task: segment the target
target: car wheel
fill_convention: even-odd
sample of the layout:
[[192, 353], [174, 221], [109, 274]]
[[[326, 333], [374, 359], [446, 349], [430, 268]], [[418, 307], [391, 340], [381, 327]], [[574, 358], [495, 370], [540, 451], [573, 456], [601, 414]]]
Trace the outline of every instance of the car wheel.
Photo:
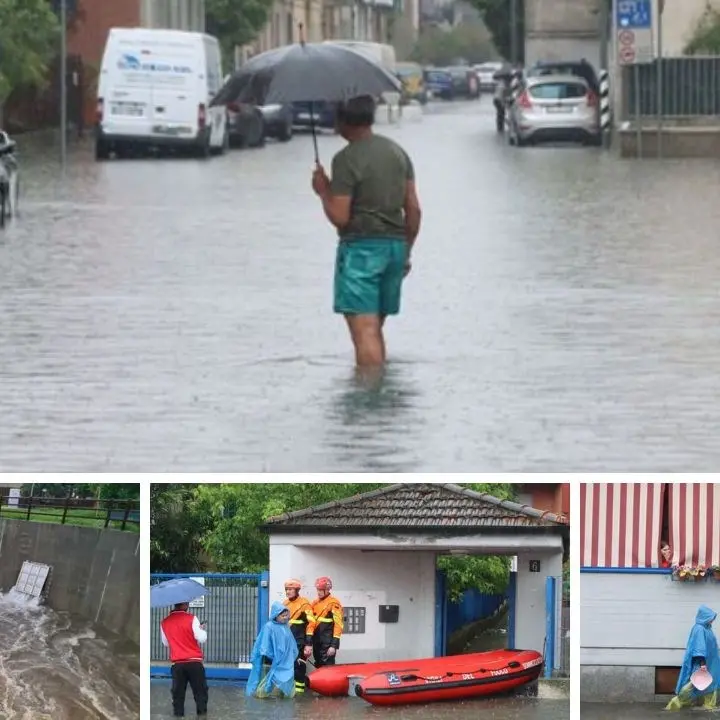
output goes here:
[[265, 141], [265, 125], [262, 113], [258, 110], [253, 110], [252, 113], [245, 118], [245, 125], [243, 135], [243, 145], [246, 147], [254, 148], [263, 146]]
[[107, 143], [102, 140], [98, 139], [95, 144], [95, 159], [98, 161], [105, 160], [109, 159], [110, 152]]
[[195, 152], [195, 156], [201, 159], [206, 159], [210, 157], [212, 153], [212, 149], [210, 143], [210, 139], [207, 135], [201, 142], [199, 146], [196, 147]]
[[290, 118], [286, 120], [284, 125], [281, 129], [278, 134], [277, 139], [282, 142], [287, 142], [291, 140], [293, 136], [293, 130], [292, 119]]

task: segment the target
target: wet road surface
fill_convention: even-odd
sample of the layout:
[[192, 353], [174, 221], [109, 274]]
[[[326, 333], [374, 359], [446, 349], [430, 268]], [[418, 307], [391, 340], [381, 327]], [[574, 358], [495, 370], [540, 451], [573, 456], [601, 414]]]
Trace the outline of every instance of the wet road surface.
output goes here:
[[140, 720], [139, 649], [115, 637], [95, 630], [86, 622], [36, 605], [25, 597], [11, 592], [0, 595], [0, 716], [4, 720]]
[[[208, 719], [247, 720], [353, 720], [391, 717], [395, 720], [476, 720], [479, 716], [486, 720], [569, 720], [569, 701], [565, 699], [551, 699], [508, 697], [464, 702], [438, 703], [422, 706], [409, 706], [393, 708], [374, 707], [357, 698], [344, 698], [304, 697], [293, 701], [245, 699], [243, 687], [210, 687]], [[172, 720], [169, 683], [157, 682], [151, 686], [151, 720]], [[193, 715], [195, 708], [192, 696], [188, 691], [186, 707], [186, 715]]]
[[[421, 121], [383, 131], [401, 142], [414, 158], [426, 217], [405, 291], [403, 315], [388, 324], [390, 363], [382, 382], [369, 386], [355, 378], [345, 325], [330, 312], [334, 238], [309, 187], [312, 153], [308, 136], [205, 162], [191, 159], [133, 160], [95, 164], [88, 146], [75, 151], [65, 180], [57, 174], [56, 152], [33, 141], [24, 143], [24, 217], [0, 235], [0, 471], [715, 471], [720, 453], [714, 430], [720, 422], [720, 323], [717, 164], [698, 161], [622, 161], [591, 148], [510, 148], [496, 136], [488, 97], [481, 101], [432, 106]], [[319, 145], [326, 165], [342, 140], [326, 135]]]
[[581, 703], [581, 720], [639, 720], [658, 720], [662, 718], [687, 717], [688, 713], [692, 717], [717, 717], [717, 713], [710, 713], [699, 709], [688, 712], [670, 713], [664, 711], [665, 703], [655, 703], [651, 704], [645, 703], [632, 704], [598, 703]]

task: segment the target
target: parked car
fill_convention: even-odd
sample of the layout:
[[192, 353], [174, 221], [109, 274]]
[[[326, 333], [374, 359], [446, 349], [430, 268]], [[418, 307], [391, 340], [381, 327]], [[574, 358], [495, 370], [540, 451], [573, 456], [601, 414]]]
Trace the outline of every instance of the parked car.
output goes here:
[[510, 143], [519, 146], [548, 141], [572, 141], [597, 145], [602, 141], [599, 126], [598, 97], [585, 80], [577, 75], [551, 75], [526, 78], [517, 99], [511, 103], [508, 121], [508, 139]]
[[476, 99], [480, 97], [480, 84], [476, 73], [473, 68], [466, 66], [452, 66], [444, 69], [451, 75], [454, 91], [454, 97], [463, 97], [469, 99]]
[[[312, 117], [315, 128], [335, 129], [336, 125], [336, 104], [328, 102], [314, 102], [312, 105]], [[297, 127], [311, 128], [310, 102], [296, 102], [292, 104], [293, 116], [293, 125]]]
[[416, 100], [422, 104], [426, 104], [428, 99], [428, 93], [425, 85], [424, 76], [422, 68], [419, 64], [410, 62], [402, 62], [396, 64], [396, 73], [403, 86], [403, 94], [402, 101], [407, 102], [412, 100]]
[[293, 135], [293, 109], [291, 104], [276, 104], [257, 107], [263, 116], [264, 126], [264, 136], [284, 142], [291, 140]]
[[553, 75], [573, 75], [583, 78], [587, 83], [589, 88], [597, 95], [599, 94], [599, 83], [597, 75], [592, 65], [587, 61], [583, 59], [579, 61], [540, 61], [531, 66], [526, 72], [526, 77], [539, 77]]
[[453, 100], [455, 97], [455, 87], [452, 76], [447, 70], [443, 69], [430, 68], [424, 70], [424, 84], [427, 90], [432, 96], [447, 100]]
[[224, 107], [211, 106], [211, 101], [221, 87], [221, 52], [218, 40], [210, 35], [176, 30], [139, 28], [112, 28], [109, 32], [100, 68], [95, 135], [95, 155], [98, 160], [106, 159], [113, 153], [120, 155], [146, 148], [170, 148], [191, 151], [200, 157], [222, 152], [227, 148], [226, 113]]
[[495, 89], [497, 81], [495, 78], [495, 74], [503, 69], [503, 62], [486, 62], [473, 67], [478, 77], [481, 92], [482, 91], [493, 92]]
[[250, 148], [262, 146], [266, 136], [264, 116], [260, 108], [254, 105], [231, 102], [226, 105], [228, 134], [230, 147], [237, 148]]

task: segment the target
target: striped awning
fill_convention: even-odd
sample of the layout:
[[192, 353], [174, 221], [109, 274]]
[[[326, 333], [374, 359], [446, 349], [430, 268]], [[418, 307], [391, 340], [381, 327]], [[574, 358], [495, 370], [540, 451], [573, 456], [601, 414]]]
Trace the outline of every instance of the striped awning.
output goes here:
[[669, 484], [669, 540], [672, 552], [672, 565], [713, 566], [720, 566], [720, 484], [704, 483], [695, 484]]
[[589, 483], [581, 485], [581, 565], [585, 567], [635, 567], [639, 568], [658, 567], [664, 491], [665, 486], [661, 483]]

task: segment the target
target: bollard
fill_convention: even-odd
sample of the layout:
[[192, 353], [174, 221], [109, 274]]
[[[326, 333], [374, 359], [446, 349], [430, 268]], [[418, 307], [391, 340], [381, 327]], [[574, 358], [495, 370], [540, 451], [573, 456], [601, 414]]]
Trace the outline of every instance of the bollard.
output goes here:
[[606, 70], [600, 70], [599, 75], [599, 88], [600, 96], [599, 100], [600, 106], [600, 126], [602, 137], [604, 147], [609, 147], [610, 143], [611, 119], [610, 92], [609, 72]]

